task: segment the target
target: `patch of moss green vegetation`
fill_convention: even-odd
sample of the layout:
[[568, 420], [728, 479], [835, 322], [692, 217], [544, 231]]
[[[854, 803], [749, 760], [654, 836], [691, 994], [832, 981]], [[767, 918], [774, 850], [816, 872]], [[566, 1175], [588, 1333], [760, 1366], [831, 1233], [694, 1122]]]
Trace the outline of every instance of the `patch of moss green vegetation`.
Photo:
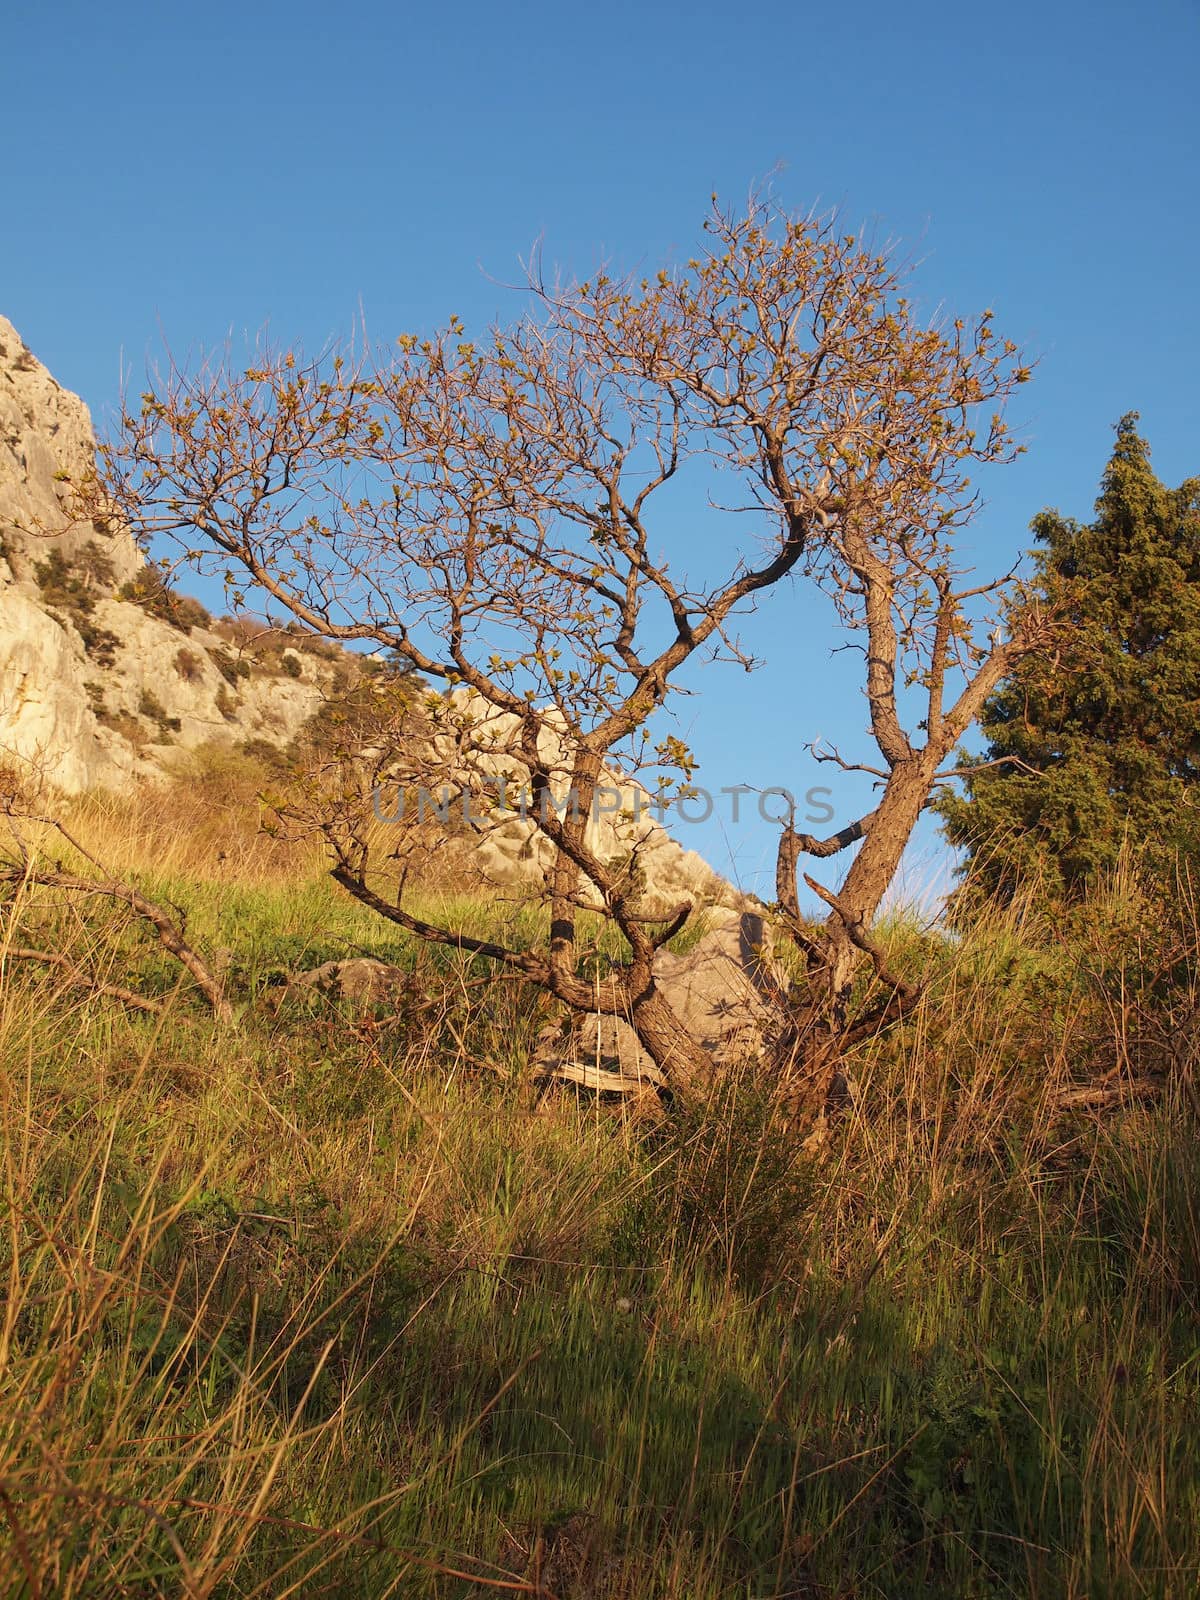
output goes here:
[[100, 667], [111, 667], [122, 642], [115, 633], [98, 625], [93, 618], [98, 588], [111, 583], [113, 573], [110, 561], [95, 541], [90, 541], [75, 562], [68, 562], [59, 550], [51, 549], [45, 561], [35, 564], [35, 574], [47, 608], [62, 621], [69, 623], [79, 635], [89, 656]]

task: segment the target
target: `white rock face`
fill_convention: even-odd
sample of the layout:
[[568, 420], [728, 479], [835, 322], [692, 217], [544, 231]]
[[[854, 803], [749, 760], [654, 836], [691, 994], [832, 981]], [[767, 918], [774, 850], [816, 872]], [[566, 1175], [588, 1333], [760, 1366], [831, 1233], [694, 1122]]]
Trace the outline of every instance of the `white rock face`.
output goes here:
[[[705, 912], [706, 933], [685, 956], [660, 949], [653, 964], [656, 982], [685, 1028], [707, 1052], [717, 1072], [739, 1068], [760, 1057], [778, 1023], [786, 981], [770, 954], [771, 934], [761, 913], [720, 906]], [[548, 1026], [538, 1040], [537, 1061], [544, 1074], [604, 1092], [631, 1093], [662, 1088], [666, 1081], [640, 1043], [630, 1022], [621, 1016], [590, 1014], [569, 1019], [563, 1027]]]
[[[179, 764], [181, 754], [207, 743], [233, 744], [258, 739], [281, 745], [293, 738], [324, 701], [333, 672], [328, 662], [296, 650], [299, 678], [253, 666], [248, 678], [238, 674], [236, 649], [207, 627], [181, 629], [118, 595], [122, 585], [146, 572], [145, 558], [125, 526], [70, 520], [71, 481], [81, 484], [94, 463], [95, 445], [90, 415], [82, 400], [62, 388], [28, 350], [10, 323], [0, 316], [0, 763], [8, 763], [70, 794], [92, 787], [125, 788], [141, 778], [160, 778]], [[70, 580], [82, 586], [83, 606], [59, 603], [38, 576], [57, 556]]]
[[115, 588], [137, 573], [145, 562], [127, 529], [98, 529], [90, 523], [72, 522], [64, 510], [70, 479], [81, 482], [93, 464], [95, 445], [89, 409], [79, 397], [62, 388], [25, 346], [10, 322], [0, 315], [0, 535], [4, 538], [11, 575], [19, 581], [32, 579], [34, 564], [56, 549], [66, 558], [76, 557], [90, 541], [98, 541], [112, 566]]
[[[520, 750], [520, 721], [515, 715], [494, 709], [474, 693], [458, 690], [443, 704], [441, 731], [434, 739], [432, 771], [443, 774], [448, 788], [469, 790], [478, 833], [477, 857], [482, 870], [499, 884], [544, 887], [555, 856], [554, 844], [536, 826], [528, 796], [529, 772]], [[587, 820], [586, 843], [604, 864], [631, 876], [647, 912], [670, 914], [683, 903], [741, 908], [749, 903], [696, 852], [684, 848], [667, 831], [647, 789], [635, 779], [608, 767]], [[551, 775], [551, 784], [560, 812], [570, 805], [571, 751], [557, 729], [554, 713], [546, 714], [538, 749]], [[503, 797], [505, 808], [488, 812], [488, 802]]]
[[10, 579], [0, 590], [0, 761], [6, 757], [19, 768], [31, 768], [64, 792], [73, 793], [97, 783], [117, 786], [126, 779], [133, 760], [132, 747], [123, 772], [116, 752], [106, 745], [89, 703], [85, 667], [71, 637], [27, 592]]

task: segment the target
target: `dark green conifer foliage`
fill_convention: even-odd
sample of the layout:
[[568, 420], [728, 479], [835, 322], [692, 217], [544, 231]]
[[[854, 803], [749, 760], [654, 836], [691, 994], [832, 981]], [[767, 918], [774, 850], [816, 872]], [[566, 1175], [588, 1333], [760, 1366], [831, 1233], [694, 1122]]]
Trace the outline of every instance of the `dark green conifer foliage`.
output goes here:
[[1200, 478], [1168, 491], [1151, 470], [1150, 453], [1132, 412], [1118, 424], [1093, 523], [1080, 524], [1048, 509], [1035, 519], [1037, 573], [1029, 597], [1063, 618], [1057, 650], [1027, 657], [988, 703], [981, 723], [988, 749], [974, 760], [962, 794], [944, 795], [938, 803], [948, 839], [968, 852], [971, 879], [984, 891], [1007, 899], [1020, 883], [1035, 878], [1050, 894], [1076, 898], [1114, 861], [1126, 836], [1152, 861], [1165, 864], [1200, 841]]

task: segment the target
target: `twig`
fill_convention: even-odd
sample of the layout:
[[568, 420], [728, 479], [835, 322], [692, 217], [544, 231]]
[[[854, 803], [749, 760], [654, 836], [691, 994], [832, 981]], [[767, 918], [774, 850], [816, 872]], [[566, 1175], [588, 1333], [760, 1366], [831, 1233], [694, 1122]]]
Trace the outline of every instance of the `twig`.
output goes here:
[[128, 904], [135, 914], [154, 928], [163, 947], [181, 963], [194, 979], [219, 1021], [230, 1022], [234, 1014], [220, 984], [198, 953], [187, 943], [178, 927], [160, 906], [143, 895], [133, 886], [114, 879], [107, 882], [95, 882], [58, 871], [42, 871], [32, 867], [27, 870], [15, 869], [6, 874], [8, 881], [33, 883], [66, 891], [110, 898]]
[[850, 941], [871, 959], [876, 975], [894, 991], [904, 1005], [914, 1005], [921, 995], [923, 986], [914, 984], [892, 972], [882, 949], [869, 935], [862, 920], [851, 915], [832, 892], [805, 873], [805, 881], [809, 888], [831, 907], [839, 917]]
[[135, 914], [155, 928], [160, 944], [191, 974], [219, 1021], [232, 1022], [234, 1013], [219, 982], [198, 953], [186, 940], [182, 930], [161, 906], [148, 898], [133, 886], [118, 880], [56, 817], [16, 813], [9, 809], [12, 819], [49, 826], [56, 831], [70, 847], [104, 875], [102, 882], [80, 878], [57, 869], [53, 871], [38, 870], [20, 835], [16, 836], [22, 860], [1, 875], [6, 881], [23, 884], [34, 883], [71, 892], [107, 897], [127, 903]]
[[70, 976], [68, 981], [85, 987], [102, 996], [119, 1000], [130, 1007], [156, 1015], [163, 1015], [165, 1008], [161, 1003], [122, 987], [106, 983], [90, 975], [64, 955], [25, 947], [10, 947], [3, 952], [3, 959], [10, 959], [31, 961], [69, 970]]
[[1154, 1080], [1143, 1078], [1112, 1084], [1071, 1085], [1057, 1091], [1052, 1098], [1053, 1109], [1059, 1112], [1075, 1110], [1099, 1111], [1126, 1104], [1132, 1100], [1151, 1099], [1163, 1092], [1163, 1083]]

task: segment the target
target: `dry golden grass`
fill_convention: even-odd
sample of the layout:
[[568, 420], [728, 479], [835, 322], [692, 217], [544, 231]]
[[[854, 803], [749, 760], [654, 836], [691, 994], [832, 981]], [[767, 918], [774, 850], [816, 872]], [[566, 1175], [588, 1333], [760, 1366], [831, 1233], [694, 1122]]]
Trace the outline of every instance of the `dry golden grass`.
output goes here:
[[[856, 1057], [854, 1096], [819, 1162], [804, 1156], [752, 1076], [653, 1127], [567, 1094], [536, 1101], [527, 1068], [545, 1003], [477, 962], [419, 948], [331, 889], [316, 859], [260, 839], [247, 819], [236, 872], [211, 854], [243, 821], [209, 833], [205, 803], [185, 796], [80, 803], [70, 819], [84, 841], [180, 904], [205, 951], [227, 948], [236, 1022], [221, 1028], [138, 924], [27, 889], [0, 906], [0, 1595], [52, 1596], [541, 1596], [541, 1600], [773, 1600], [833, 1596], [1192, 1596], [1200, 1580], [1200, 1163], [1193, 1081], [1198, 936], [1187, 884], [1155, 901], [1128, 872], [1069, 923], [1048, 928], [1031, 903], [946, 940], [897, 919], [887, 931], [894, 960], [932, 976], [917, 1019]], [[279, 1004], [273, 971], [368, 947], [413, 972], [412, 995], [389, 1016], [316, 999]], [[149, 1017], [4, 951], [39, 940], [72, 955], [77, 967], [158, 996], [164, 1013]], [[1101, 1114], [1062, 1108], [1063, 1090], [1102, 1079], [1114, 1092]], [[504, 909], [461, 901], [445, 908], [483, 932]]]

